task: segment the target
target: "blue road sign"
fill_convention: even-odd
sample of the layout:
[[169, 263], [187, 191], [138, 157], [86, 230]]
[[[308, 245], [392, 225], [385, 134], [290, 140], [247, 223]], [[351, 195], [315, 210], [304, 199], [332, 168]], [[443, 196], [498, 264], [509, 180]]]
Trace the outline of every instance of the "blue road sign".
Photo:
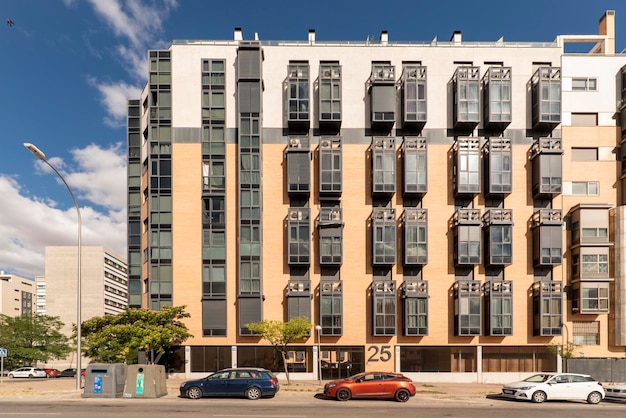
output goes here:
[[7, 349], [5, 348], [0, 348], [0, 357], [7, 357]]

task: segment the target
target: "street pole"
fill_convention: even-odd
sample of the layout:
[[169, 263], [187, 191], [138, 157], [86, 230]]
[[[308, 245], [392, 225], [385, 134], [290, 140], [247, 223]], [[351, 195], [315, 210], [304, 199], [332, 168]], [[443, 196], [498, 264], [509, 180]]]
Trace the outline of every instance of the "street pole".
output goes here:
[[316, 328], [317, 334], [318, 358], [318, 383], [321, 387], [322, 378], [321, 357], [321, 348], [320, 337], [322, 328], [320, 325], [316, 325], [315, 330]]
[[82, 227], [80, 210], [74, 194], [68, 184], [58, 170], [46, 159], [45, 154], [34, 145], [30, 143], [24, 143], [23, 145], [34, 155], [49, 166], [58, 176], [65, 185], [71, 196], [77, 212], [78, 228], [78, 235], [77, 246], [78, 250], [77, 259], [77, 309], [76, 313], [77, 323], [77, 346], [76, 353], [77, 357], [76, 378], [76, 389], [80, 390], [81, 388], [81, 335], [81, 254], [82, 250], [81, 245], [81, 233]]

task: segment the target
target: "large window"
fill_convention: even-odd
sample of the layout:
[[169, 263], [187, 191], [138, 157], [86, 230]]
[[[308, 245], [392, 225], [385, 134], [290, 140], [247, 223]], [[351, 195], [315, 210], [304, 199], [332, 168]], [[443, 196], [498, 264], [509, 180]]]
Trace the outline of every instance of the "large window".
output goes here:
[[597, 78], [579, 77], [581, 78], [572, 78], [572, 91], [597, 91], [598, 87], [598, 82]]
[[342, 157], [341, 138], [337, 137], [323, 137], [320, 142], [319, 151], [319, 173], [320, 177], [319, 181], [320, 187], [319, 191], [321, 195], [333, 195], [340, 194], [342, 190]]
[[404, 228], [404, 265], [419, 264], [426, 264], [428, 260], [427, 219], [427, 209], [418, 209], [406, 208], [403, 216]]
[[373, 176], [372, 189], [373, 193], [380, 192], [386, 192], [390, 193], [395, 192], [395, 173], [396, 163], [395, 142], [393, 138], [374, 138], [372, 145]]
[[400, 346], [400, 368], [402, 372], [470, 372], [472, 373], [477, 371], [477, 356], [476, 347], [436, 346], [438, 347], [412, 346]]
[[309, 93], [309, 66], [307, 62], [294, 62], [289, 64], [288, 71], [289, 94], [288, 107], [288, 121], [309, 121], [309, 102], [310, 98]]
[[454, 148], [456, 157], [455, 166], [455, 189], [456, 193], [480, 193], [480, 181], [481, 177], [479, 140], [475, 138], [459, 138], [455, 143]]
[[232, 366], [231, 346], [218, 347], [220, 346], [190, 346], [190, 372], [210, 372], [220, 370]]
[[481, 289], [480, 282], [471, 280], [460, 280], [454, 283], [455, 323], [455, 335], [460, 336], [472, 336], [481, 334], [482, 303], [481, 302]]
[[290, 208], [288, 216], [289, 239], [288, 246], [288, 260], [289, 264], [310, 264], [310, 246], [311, 236], [309, 216], [309, 208]]
[[320, 73], [319, 78], [320, 82], [319, 89], [320, 113], [320, 122], [341, 121], [341, 67], [338, 62], [329, 62], [327, 63], [320, 63]]
[[454, 100], [455, 102], [454, 117], [455, 124], [464, 123], [476, 124], [480, 121], [479, 94], [480, 83], [479, 74], [479, 67], [465, 66], [461, 66], [457, 68], [454, 77]]
[[573, 333], [572, 342], [577, 345], [600, 345], [600, 332], [599, 321], [574, 321], [573, 326], [572, 335]]
[[373, 335], [395, 335], [396, 331], [396, 289], [395, 282], [388, 280], [375, 281], [372, 283], [373, 301]]
[[562, 325], [563, 321], [562, 310], [563, 297], [562, 282], [558, 281], [540, 281], [533, 283], [532, 287], [533, 301], [533, 334], [539, 336], [557, 336], [562, 335]]
[[489, 373], [503, 373], [501, 372], [516, 373], [553, 372], [557, 372], [557, 360], [555, 355], [550, 353], [546, 346], [533, 346], [511, 347], [501, 346], [483, 346], [482, 350], [482, 371]]
[[425, 138], [420, 138], [405, 137], [403, 145], [404, 179], [404, 194], [417, 193], [425, 193], [427, 190], [427, 155], [426, 142]]
[[395, 209], [381, 208], [375, 208], [372, 216], [373, 222], [372, 228], [373, 232], [373, 264], [395, 264], [396, 260], [396, 232]]
[[341, 281], [335, 280], [325, 280], [323, 279], [320, 284], [320, 322], [322, 327], [321, 334], [324, 335], [342, 335], [342, 285]]

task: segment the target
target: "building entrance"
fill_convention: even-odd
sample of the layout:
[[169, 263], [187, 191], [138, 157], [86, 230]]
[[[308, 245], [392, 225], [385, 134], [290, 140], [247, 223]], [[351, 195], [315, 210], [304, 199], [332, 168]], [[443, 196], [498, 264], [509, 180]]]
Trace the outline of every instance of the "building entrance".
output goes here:
[[345, 378], [364, 371], [364, 347], [327, 347], [321, 346], [321, 376], [323, 380], [332, 380]]

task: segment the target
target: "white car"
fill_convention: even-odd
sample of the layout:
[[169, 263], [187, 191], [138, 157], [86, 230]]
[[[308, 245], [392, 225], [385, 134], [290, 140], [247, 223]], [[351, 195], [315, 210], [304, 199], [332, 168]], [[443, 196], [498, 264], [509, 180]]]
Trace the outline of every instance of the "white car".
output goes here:
[[40, 368], [30, 367], [24, 367], [9, 372], [8, 375], [9, 378], [44, 378], [47, 376], [44, 370]]
[[549, 400], [584, 400], [591, 404], [598, 404], [605, 396], [605, 391], [601, 383], [592, 378], [591, 376], [583, 374], [565, 373], [544, 373], [531, 376], [519, 382], [510, 383], [505, 385], [502, 390], [502, 396], [508, 398], [523, 400], [529, 400], [536, 403], [540, 403]]
[[606, 398], [619, 399], [626, 399], [626, 383], [622, 382], [616, 382], [612, 383], [605, 384]]

